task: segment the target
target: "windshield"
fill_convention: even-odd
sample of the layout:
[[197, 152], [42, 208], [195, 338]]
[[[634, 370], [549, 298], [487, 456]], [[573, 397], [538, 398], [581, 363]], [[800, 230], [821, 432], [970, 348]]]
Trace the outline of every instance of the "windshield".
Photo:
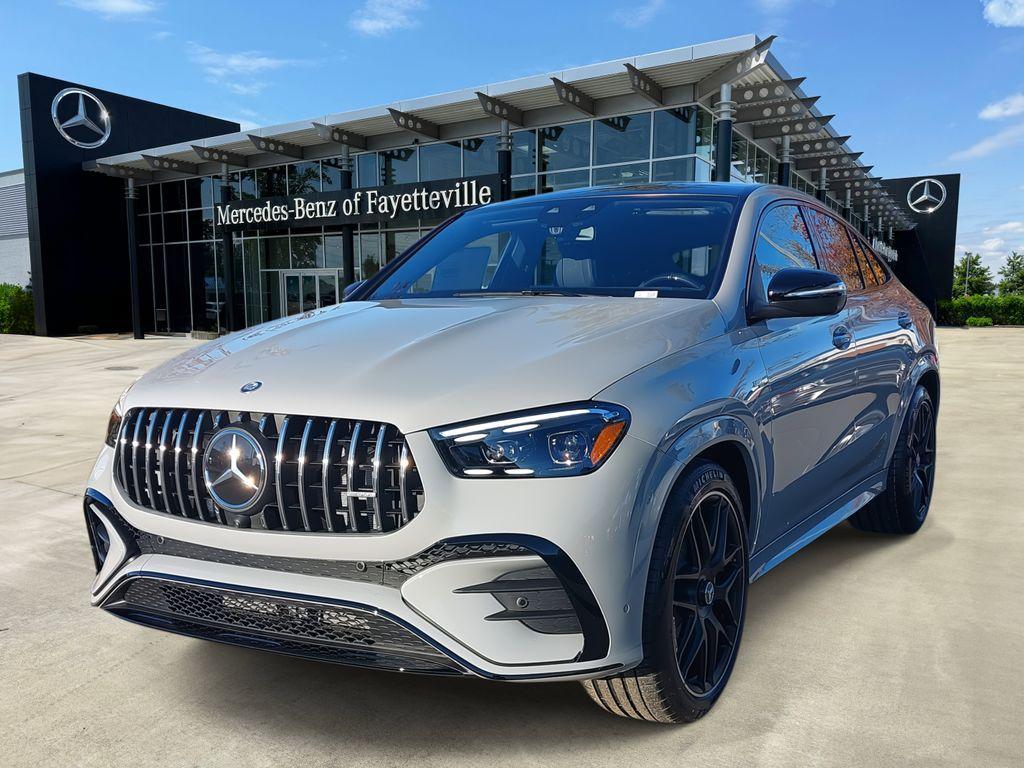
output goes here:
[[624, 196], [573, 199], [479, 208], [451, 222], [381, 281], [369, 299], [421, 298], [507, 294], [537, 295], [544, 294], [633, 296], [637, 291], [657, 291], [656, 295], [707, 298], [714, 286], [732, 225], [734, 202], [718, 198]]

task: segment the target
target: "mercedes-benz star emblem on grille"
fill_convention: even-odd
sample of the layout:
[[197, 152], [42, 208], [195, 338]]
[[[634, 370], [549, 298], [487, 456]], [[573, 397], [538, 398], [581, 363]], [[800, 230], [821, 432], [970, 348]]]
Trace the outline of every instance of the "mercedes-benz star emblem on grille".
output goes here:
[[915, 213], [929, 214], [935, 212], [944, 204], [947, 195], [946, 186], [936, 179], [929, 178], [915, 182], [908, 191], [907, 198], [908, 205]]
[[256, 437], [241, 427], [232, 426], [221, 430], [214, 434], [203, 456], [203, 475], [208, 492], [217, 505], [232, 512], [242, 512], [253, 507], [263, 495], [267, 482], [267, 464], [266, 453]]
[[262, 386], [262, 382], [258, 380], [254, 380], [247, 383], [242, 386], [240, 390], [243, 393], [249, 393], [254, 391], [258, 389]]
[[62, 90], [54, 97], [51, 107], [51, 115], [56, 128], [63, 138], [75, 146], [85, 149], [93, 149], [101, 146], [108, 140], [111, 130], [111, 123], [109, 113], [101, 101], [94, 94], [79, 88], [70, 87]]

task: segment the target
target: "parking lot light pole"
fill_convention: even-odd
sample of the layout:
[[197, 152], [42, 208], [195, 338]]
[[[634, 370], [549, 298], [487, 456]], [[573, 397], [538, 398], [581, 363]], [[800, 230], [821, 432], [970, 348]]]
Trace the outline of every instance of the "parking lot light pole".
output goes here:
[[136, 219], [135, 208], [136, 191], [134, 178], [127, 177], [125, 191], [127, 226], [127, 235], [129, 251], [129, 265], [130, 295], [133, 335], [134, 339], [143, 339], [144, 335], [141, 320], [140, 292], [138, 258], [138, 248], [135, 230], [135, 223]]
[[717, 136], [715, 148], [716, 152], [714, 178], [715, 182], [729, 182], [731, 178], [731, 165], [733, 122], [735, 114], [735, 103], [732, 99], [732, 86], [728, 83], [720, 85], [720, 97], [715, 109]]

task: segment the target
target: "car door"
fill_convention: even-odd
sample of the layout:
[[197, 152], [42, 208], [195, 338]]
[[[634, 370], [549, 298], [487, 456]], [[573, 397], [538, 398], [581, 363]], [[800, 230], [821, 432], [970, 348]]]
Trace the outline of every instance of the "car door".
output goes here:
[[911, 370], [914, 358], [913, 320], [906, 302], [906, 295], [888, 273], [876, 255], [847, 227], [865, 284], [864, 291], [849, 298], [848, 305], [851, 311], [851, 324], [856, 340], [858, 384], [867, 401], [866, 410], [860, 414], [858, 425], [866, 448], [870, 449], [865, 470], [865, 477], [885, 468], [893, 435], [898, 428], [901, 414], [900, 397], [905, 380]]
[[852, 349], [856, 358], [856, 384], [853, 405], [835, 448], [845, 479], [845, 490], [861, 483], [884, 466], [889, 440], [886, 428], [898, 410], [900, 362], [892, 334], [899, 330], [895, 308], [886, 306], [888, 294], [879, 283], [877, 274], [859, 256], [854, 237], [845, 223], [828, 213], [813, 209], [808, 212], [812, 229], [821, 245], [824, 268], [841, 276], [848, 286], [848, 322], [855, 339]]
[[[857, 414], [855, 353], [847, 309], [826, 317], [768, 319], [754, 324], [767, 374], [769, 393], [766, 417], [772, 442], [770, 477], [771, 487], [758, 538], [758, 546], [769, 543], [834, 499], [847, 484], [841, 442], [853, 417]], [[764, 298], [770, 278], [780, 269], [794, 267], [820, 267], [802, 208], [791, 201], [770, 207], [763, 215], [755, 237], [754, 262], [749, 289]]]

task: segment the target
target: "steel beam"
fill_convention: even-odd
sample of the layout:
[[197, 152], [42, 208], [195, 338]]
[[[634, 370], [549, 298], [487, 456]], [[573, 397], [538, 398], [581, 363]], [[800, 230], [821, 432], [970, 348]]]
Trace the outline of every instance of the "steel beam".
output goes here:
[[248, 138], [255, 148], [263, 152], [267, 152], [285, 157], [300, 160], [306, 156], [302, 147], [293, 143], [284, 141], [275, 137], [266, 137], [248, 134]]
[[741, 107], [761, 103], [766, 103], [793, 98], [797, 98], [796, 91], [807, 78], [800, 78], [790, 79], [758, 85], [737, 86], [734, 95], [734, 99]]
[[742, 106], [736, 110], [735, 122], [740, 123], [750, 123], [787, 117], [793, 118], [804, 116], [810, 116], [809, 109], [821, 98], [816, 96], [759, 105]]
[[366, 139], [365, 137], [338, 126], [331, 126], [321, 123], [313, 122], [312, 124], [318, 135], [323, 141], [343, 145], [362, 150], [366, 150]]
[[193, 150], [197, 153], [202, 160], [221, 163], [226, 163], [231, 166], [241, 168], [245, 168], [249, 167], [249, 160], [247, 156], [232, 152], [216, 148], [210, 148], [197, 145], [192, 145]]
[[826, 139], [808, 139], [798, 140], [793, 143], [793, 154], [797, 157], [806, 157], [822, 155], [842, 154], [847, 152], [843, 147], [852, 136], [844, 136], [830, 137]]
[[630, 85], [633, 91], [648, 100], [656, 106], [665, 106], [662, 86], [647, 74], [628, 63], [623, 63], [630, 79]]
[[806, 157], [795, 160], [795, 166], [798, 171], [807, 170], [813, 170], [825, 168], [831, 169], [837, 167], [850, 167], [863, 153], [858, 152], [840, 155], [816, 157]]
[[142, 157], [153, 170], [167, 171], [192, 176], [199, 175], [197, 164], [177, 159], [142, 154]]
[[482, 108], [490, 115], [499, 119], [503, 119], [514, 125], [522, 127], [524, 124], [524, 119], [522, 110], [507, 102], [498, 98], [490, 96], [482, 92], [476, 92], [477, 96]]
[[594, 100], [577, 88], [562, 81], [552, 76], [551, 78], [556, 95], [561, 102], [570, 106], [587, 115], [592, 117], [596, 115], [596, 110]]
[[133, 179], [137, 181], [154, 181], [154, 175], [151, 171], [137, 168], [106, 164], [97, 162], [93, 167], [84, 168], [87, 170], [95, 170], [109, 176], [125, 179]]
[[797, 118], [781, 121], [774, 123], [755, 125], [753, 129], [755, 139], [777, 138], [786, 135], [792, 136], [813, 134], [829, 123], [836, 115], [826, 115]]
[[436, 140], [440, 138], [440, 129], [438, 125], [430, 121], [412, 114], [389, 107], [387, 108], [396, 126], [398, 127], [425, 137]]
[[776, 37], [772, 35], [757, 44], [743, 54], [733, 59], [728, 63], [703, 79], [697, 84], [696, 91], [697, 99], [701, 100], [719, 93], [721, 86], [732, 84], [764, 66], [767, 60], [769, 50]]

